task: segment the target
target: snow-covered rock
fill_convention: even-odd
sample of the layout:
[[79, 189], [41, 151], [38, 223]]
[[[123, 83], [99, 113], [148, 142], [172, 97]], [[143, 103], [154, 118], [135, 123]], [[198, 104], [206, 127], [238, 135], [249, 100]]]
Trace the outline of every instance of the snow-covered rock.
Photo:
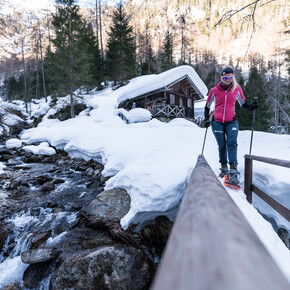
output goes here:
[[18, 148], [22, 146], [22, 141], [19, 139], [14, 138], [7, 140], [5, 144], [7, 148]]

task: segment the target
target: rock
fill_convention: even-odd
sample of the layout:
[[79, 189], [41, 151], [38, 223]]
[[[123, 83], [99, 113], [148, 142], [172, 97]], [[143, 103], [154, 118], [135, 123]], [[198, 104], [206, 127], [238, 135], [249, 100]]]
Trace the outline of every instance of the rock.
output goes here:
[[94, 174], [94, 169], [92, 168], [87, 168], [86, 171], [86, 175], [90, 177], [92, 177]]
[[29, 152], [27, 152], [24, 158], [24, 162], [29, 163], [40, 163], [42, 161], [43, 157], [44, 156], [36, 155], [35, 155]]
[[278, 231], [277, 232], [280, 238], [284, 243], [287, 247], [289, 250], [290, 248], [290, 237], [289, 233], [286, 229], [282, 228], [278, 228]]
[[130, 208], [130, 197], [124, 189], [119, 188], [115, 188], [110, 190], [105, 191], [99, 194], [95, 200], [91, 202], [88, 206], [84, 207], [82, 211], [83, 214], [93, 226], [110, 226], [117, 222], [118, 223], [122, 217], [126, 215]]
[[144, 227], [144, 228], [141, 232], [142, 237], [143, 241], [147, 246], [150, 249], [154, 248], [156, 253], [160, 258], [165, 247], [170, 233], [172, 228], [173, 224], [167, 217], [163, 216], [159, 216], [155, 218], [155, 224]]
[[55, 183], [52, 181], [48, 181], [50, 182], [46, 182], [45, 185], [44, 183], [41, 189], [42, 192], [49, 192], [55, 189]]
[[1, 173], [0, 176], [0, 181], [10, 179], [13, 175], [13, 173], [11, 172], [3, 172], [5, 173]]
[[0, 155], [0, 161], [5, 162], [7, 162], [9, 159], [14, 158], [15, 158], [15, 156], [11, 154], [4, 154]]
[[43, 174], [45, 175], [42, 175], [35, 177], [36, 182], [40, 185], [42, 185], [47, 182], [53, 180], [53, 177], [52, 176], [48, 174]]
[[59, 251], [55, 248], [39, 248], [41, 249], [28, 250], [21, 253], [21, 259], [23, 263], [28, 264], [34, 264], [51, 260], [59, 255]]
[[[63, 107], [57, 110], [57, 112], [53, 115], [51, 115], [47, 118], [52, 119], [59, 119], [60, 121], [64, 121], [71, 118], [71, 110], [70, 106], [66, 106], [68, 107]], [[87, 108], [85, 104], [79, 103], [78, 104], [74, 104], [74, 111], [75, 115], [78, 115], [79, 113]]]
[[77, 254], [65, 260], [61, 265], [54, 273], [51, 279], [50, 284], [51, 290], [68, 289], [90, 289], [94, 290], [113, 289], [147, 289], [152, 278], [153, 268], [151, 263], [147, 256], [139, 249], [132, 248], [124, 245], [116, 245], [114, 246], [108, 246], [100, 247], [89, 253]]
[[76, 253], [85, 250], [89, 250], [97, 248], [101, 246], [108, 245], [112, 245], [117, 244], [112, 238], [109, 232], [103, 230], [97, 229], [93, 229], [85, 227], [76, 227], [66, 233], [54, 246], [56, 246], [64, 253]]
[[51, 233], [49, 232], [43, 232], [45, 233], [41, 233], [34, 236], [31, 243], [30, 250], [36, 249], [37, 248], [47, 240], [51, 235]]
[[32, 168], [32, 166], [27, 164], [18, 164], [20, 165], [13, 166], [13, 170], [28, 170]]
[[22, 185], [22, 182], [20, 178], [16, 178], [12, 180], [9, 186], [9, 189], [15, 189], [21, 185]]
[[54, 180], [53, 183], [56, 184], [61, 184], [65, 182], [65, 180], [63, 179], [58, 178]]
[[26, 288], [31, 289], [44, 289], [39, 287], [39, 282], [49, 275], [51, 261], [47, 262], [45, 262], [34, 264], [29, 265], [26, 269], [23, 275], [23, 283]]
[[22, 288], [18, 282], [16, 282], [12, 284], [2, 289], [5, 290], [21, 290]]
[[6, 165], [9, 166], [14, 166], [19, 165], [22, 163], [20, 161], [16, 160], [11, 158], [11, 159], [8, 160]]
[[2, 223], [0, 223], [0, 253], [1, 251], [3, 246], [8, 235], [8, 232], [6, 226]]

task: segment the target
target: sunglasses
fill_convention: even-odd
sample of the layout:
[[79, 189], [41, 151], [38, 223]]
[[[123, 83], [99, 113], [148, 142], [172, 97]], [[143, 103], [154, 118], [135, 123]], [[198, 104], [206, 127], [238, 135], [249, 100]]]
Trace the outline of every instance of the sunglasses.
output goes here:
[[221, 78], [225, 81], [228, 80], [230, 80], [234, 77], [232, 76], [226, 76], [224, 77]]

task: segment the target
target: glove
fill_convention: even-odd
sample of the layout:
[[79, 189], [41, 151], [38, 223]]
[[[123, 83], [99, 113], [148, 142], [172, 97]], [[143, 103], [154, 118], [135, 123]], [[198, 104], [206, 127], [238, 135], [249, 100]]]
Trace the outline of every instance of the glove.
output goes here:
[[210, 121], [207, 117], [205, 120], [204, 118], [204, 127], [206, 128], [210, 127], [211, 122]]
[[257, 110], [259, 108], [259, 104], [254, 102], [255, 103], [253, 103], [249, 106], [249, 110], [252, 111]]

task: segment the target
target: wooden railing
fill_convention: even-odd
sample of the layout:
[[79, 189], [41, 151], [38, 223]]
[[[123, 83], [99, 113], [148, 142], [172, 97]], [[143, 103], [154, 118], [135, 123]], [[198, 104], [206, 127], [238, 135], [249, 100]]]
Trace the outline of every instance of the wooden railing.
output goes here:
[[155, 116], [174, 117], [184, 117], [185, 115], [185, 108], [180, 106], [175, 105], [171, 105], [167, 104], [169, 105], [155, 105], [153, 106], [151, 111], [153, 116], [155, 117]]
[[151, 288], [153, 290], [241, 290], [258, 290], [289, 289], [289, 284], [243, 215], [235, 204], [202, 155], [200, 155], [191, 176], [176, 219], [174, 224]]
[[290, 161], [277, 159], [258, 156], [252, 155], [245, 155], [245, 178], [244, 191], [247, 197], [248, 202], [252, 204], [252, 191], [256, 194], [274, 209], [281, 215], [290, 222], [290, 210], [271, 196], [253, 184], [253, 160], [254, 160], [275, 165], [290, 168]]

